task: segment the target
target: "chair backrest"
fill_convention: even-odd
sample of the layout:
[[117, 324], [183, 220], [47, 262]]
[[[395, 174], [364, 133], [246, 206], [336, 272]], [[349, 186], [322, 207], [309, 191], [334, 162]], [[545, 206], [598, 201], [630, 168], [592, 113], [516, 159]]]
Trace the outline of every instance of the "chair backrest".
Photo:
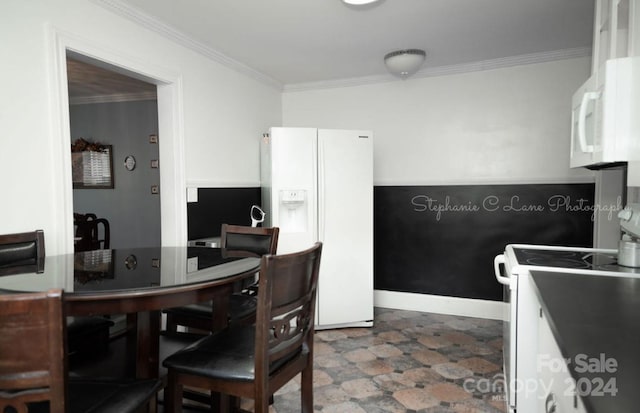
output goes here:
[[51, 412], [65, 412], [66, 379], [67, 368], [64, 338], [66, 335], [62, 300], [63, 294], [61, 290], [52, 290], [48, 292], [20, 294], [0, 294], [0, 412], [10, 411], [25, 412], [27, 404], [49, 401]]
[[276, 254], [279, 232], [279, 227], [256, 227], [222, 224], [221, 229], [221, 247], [229, 251], [233, 250], [237, 251], [248, 252], [260, 256], [267, 254]]
[[256, 388], [267, 388], [270, 373], [274, 367], [304, 359], [305, 355], [311, 358], [313, 346], [314, 320], [316, 299], [322, 243], [318, 242], [312, 247], [304, 251], [281, 255], [267, 255], [262, 257], [258, 290], [258, 299], [256, 319], [255, 367]]
[[[75, 235], [78, 239], [75, 243], [75, 252], [103, 249], [109, 249], [110, 245], [110, 228], [109, 221], [104, 218], [99, 218], [94, 214], [90, 213], [86, 214], [82, 214], [74, 213], [74, 224], [76, 228]], [[102, 240], [100, 236], [101, 232], [103, 236]], [[100, 229], [100, 225], [102, 225], [102, 229]]]
[[16, 274], [24, 272], [44, 272], [44, 266], [45, 252], [44, 233], [41, 229], [31, 232], [0, 235], [0, 275], [5, 275]]

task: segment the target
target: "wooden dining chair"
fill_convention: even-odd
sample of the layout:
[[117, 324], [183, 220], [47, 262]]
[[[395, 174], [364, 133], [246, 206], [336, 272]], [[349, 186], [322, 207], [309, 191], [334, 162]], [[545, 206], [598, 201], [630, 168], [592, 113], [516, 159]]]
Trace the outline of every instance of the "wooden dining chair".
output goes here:
[[40, 230], [35, 231], [0, 235], [0, 275], [10, 275], [24, 273], [40, 273], [44, 272], [45, 256], [44, 232]]
[[110, 249], [110, 225], [108, 220], [104, 218], [99, 218], [93, 213], [84, 214], [74, 213], [75, 236], [77, 239], [74, 245], [74, 250], [77, 252], [101, 249]]
[[0, 294], [0, 412], [76, 412], [81, 413], [93, 411], [126, 412], [134, 412], [154, 401], [157, 393], [162, 387], [162, 380], [154, 379], [139, 380], [131, 379], [69, 379], [66, 343], [66, 327], [63, 303], [64, 297], [62, 290], [51, 290], [47, 292], [16, 294]]
[[228, 328], [205, 337], [166, 358], [162, 364], [168, 369], [168, 383], [165, 392], [165, 407], [171, 412], [181, 412], [182, 394], [185, 386], [208, 390], [215, 394], [221, 394], [220, 411], [227, 411], [237, 398], [249, 398], [254, 400], [256, 413], [268, 413], [270, 396], [301, 372], [301, 413], [313, 412], [313, 353], [315, 304], [322, 244], [317, 242], [313, 247], [301, 252], [282, 255], [266, 255], [262, 257], [259, 279], [257, 317], [255, 325], [232, 325]]
[[[233, 255], [233, 251], [243, 255], [260, 257], [264, 254], [276, 254], [279, 232], [279, 227], [256, 227], [222, 224], [221, 231], [221, 246], [227, 254]], [[166, 333], [171, 334], [177, 334], [177, 329], [179, 325], [207, 332], [211, 331], [213, 302], [207, 302], [162, 310], [166, 315]], [[229, 318], [230, 322], [250, 323], [254, 321], [257, 302], [256, 295], [248, 292], [256, 289], [250, 285], [246, 288], [241, 288], [242, 291], [232, 294], [229, 303]]]
[[[25, 273], [42, 273], [45, 268], [45, 245], [44, 232], [40, 230], [30, 232], [0, 235], [0, 275], [15, 275]], [[106, 353], [109, 342], [109, 330], [115, 323], [111, 320], [98, 316], [88, 317], [69, 317], [67, 321], [68, 345], [68, 350], [75, 358], [86, 355], [93, 356]]]

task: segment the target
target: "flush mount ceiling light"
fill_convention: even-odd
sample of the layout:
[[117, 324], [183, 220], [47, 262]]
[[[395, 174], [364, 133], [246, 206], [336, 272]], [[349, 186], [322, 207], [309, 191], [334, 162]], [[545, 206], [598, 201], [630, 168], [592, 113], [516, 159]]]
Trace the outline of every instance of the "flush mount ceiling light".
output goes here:
[[388, 53], [384, 58], [385, 65], [391, 73], [402, 78], [406, 78], [416, 72], [424, 62], [426, 55], [425, 51], [420, 49], [407, 49], [405, 50], [400, 50]]
[[374, 3], [380, 0], [343, 0], [344, 3], [352, 5], [364, 5]]

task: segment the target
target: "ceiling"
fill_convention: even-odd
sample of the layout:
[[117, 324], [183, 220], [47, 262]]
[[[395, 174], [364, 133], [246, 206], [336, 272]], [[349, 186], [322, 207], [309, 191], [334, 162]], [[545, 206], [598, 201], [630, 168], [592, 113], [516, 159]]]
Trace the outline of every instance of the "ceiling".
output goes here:
[[111, 70], [78, 60], [72, 56], [67, 56], [67, 73], [69, 98], [71, 103], [91, 99], [95, 100], [101, 96], [103, 100], [108, 96], [147, 96], [156, 94], [156, 85], [150, 84], [116, 72]]
[[171, 0], [121, 0], [133, 13], [140, 12], [216, 51], [264, 74], [285, 85], [387, 74], [383, 61], [384, 54], [398, 49], [419, 48], [427, 51], [426, 68], [462, 64], [519, 55], [592, 46], [594, 0], [384, 0], [367, 7], [347, 6], [340, 0], [191, 0], [187, 2]]
[[422, 71], [532, 54], [542, 54], [575, 49], [589, 50], [592, 42], [594, 0], [382, 0], [370, 6], [347, 6], [340, 0], [192, 0], [187, 2], [171, 0], [93, 0], [104, 7], [233, 67], [256, 74], [281, 87], [291, 85], [359, 78], [388, 76], [382, 57], [390, 51], [411, 48], [425, 49], [427, 57]]

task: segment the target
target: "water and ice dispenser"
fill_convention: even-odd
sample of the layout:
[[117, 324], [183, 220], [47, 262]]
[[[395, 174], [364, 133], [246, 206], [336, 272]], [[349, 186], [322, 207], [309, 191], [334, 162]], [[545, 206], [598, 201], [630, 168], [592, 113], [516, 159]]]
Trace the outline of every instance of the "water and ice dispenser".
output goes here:
[[279, 194], [279, 225], [281, 231], [292, 232], [306, 232], [308, 228], [308, 212], [306, 190], [298, 189], [290, 189], [288, 190], [281, 190]]

